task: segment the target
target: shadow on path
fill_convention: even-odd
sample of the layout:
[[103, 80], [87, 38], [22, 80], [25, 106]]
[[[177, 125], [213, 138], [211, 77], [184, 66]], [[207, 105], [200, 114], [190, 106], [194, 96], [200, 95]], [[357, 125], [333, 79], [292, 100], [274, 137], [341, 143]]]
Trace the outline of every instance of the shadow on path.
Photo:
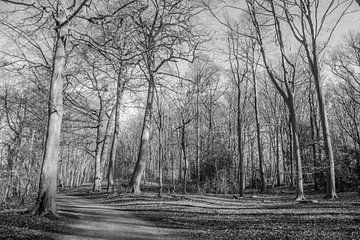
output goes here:
[[110, 205], [97, 203], [91, 199], [87, 199], [81, 196], [68, 195], [64, 194], [58, 194], [57, 197], [58, 209], [61, 216], [74, 219], [70, 226], [70, 231], [67, 233], [57, 233], [53, 238], [58, 240], [83, 239], [89, 240], [93, 239], [102, 240], [113, 240], [117, 239], [122, 240], [135, 239], [139, 240], [152, 239], [156, 240], [167, 239], [177, 240], [183, 239], [181, 236], [181, 229], [159, 227], [150, 222], [144, 221], [134, 216], [129, 212], [120, 210], [115, 207]]

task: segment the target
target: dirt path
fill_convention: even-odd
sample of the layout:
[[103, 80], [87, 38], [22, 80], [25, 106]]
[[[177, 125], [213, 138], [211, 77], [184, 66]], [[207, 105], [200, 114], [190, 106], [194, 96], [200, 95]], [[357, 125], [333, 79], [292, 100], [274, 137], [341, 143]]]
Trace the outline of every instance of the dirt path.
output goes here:
[[60, 214], [75, 219], [73, 223], [70, 225], [71, 229], [70, 233], [64, 234], [57, 234], [53, 237], [58, 240], [82, 239], [90, 240], [94, 239], [111, 240], [119, 239], [120, 240], [135, 239], [139, 240], [146, 239], [157, 239], [173, 239], [171, 240], [183, 239], [179, 230], [175, 229], [159, 227], [150, 222], [146, 222], [138, 218], [134, 217], [131, 213], [117, 209], [116, 207], [109, 205], [98, 203], [94, 200], [87, 199], [81, 196], [60, 194], [57, 196], [58, 208]]

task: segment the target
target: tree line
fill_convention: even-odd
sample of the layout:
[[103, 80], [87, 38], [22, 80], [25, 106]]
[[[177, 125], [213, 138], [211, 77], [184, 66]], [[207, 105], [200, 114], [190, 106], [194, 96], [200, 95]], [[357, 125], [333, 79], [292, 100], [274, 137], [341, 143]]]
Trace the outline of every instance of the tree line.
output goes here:
[[[360, 83], [359, 78], [360, 32], [349, 32], [335, 48], [330, 46], [338, 26], [355, 5], [355, 1], [332, 1], [325, 3], [315, 0], [258, 1], [252, 0], [236, 3], [229, 1], [147, 0], [135, 1], [44, 1], [40, 0], [22, 1], [2, 0], [3, 9], [0, 16], [2, 85], [0, 94], [1, 136], [0, 192], [2, 204], [10, 204], [16, 199], [23, 204], [37, 192], [34, 214], [56, 214], [56, 190], [92, 182], [92, 192], [123, 190], [139, 194], [142, 181], [156, 185], [160, 196], [165, 192], [234, 193], [243, 198], [246, 188], [255, 188], [265, 193], [275, 186], [296, 185], [296, 200], [305, 200], [305, 184], [312, 184], [317, 191], [326, 190], [326, 198], [338, 199], [336, 189], [347, 190], [358, 186], [360, 179], [360, 144], [359, 123]], [[218, 39], [211, 34], [212, 22], [218, 27]], [[204, 24], [204, 19], [212, 20]]]

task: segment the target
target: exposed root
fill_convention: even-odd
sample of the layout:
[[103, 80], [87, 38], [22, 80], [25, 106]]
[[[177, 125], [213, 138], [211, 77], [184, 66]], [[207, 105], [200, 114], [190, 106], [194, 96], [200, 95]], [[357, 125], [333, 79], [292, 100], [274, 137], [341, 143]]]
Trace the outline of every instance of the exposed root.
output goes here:
[[338, 194], [327, 194], [324, 198], [324, 199], [332, 201], [339, 201], [340, 200], [337, 195]]
[[306, 199], [304, 195], [302, 194], [300, 195], [298, 195], [295, 200], [295, 201], [299, 202], [306, 201]]
[[58, 220], [56, 219], [61, 219], [61, 217], [57, 212], [49, 210], [41, 210], [35, 207], [35, 208], [28, 212], [31, 214], [31, 215], [44, 217], [49, 219], [53, 219]]
[[131, 188], [129, 192], [131, 193], [129, 194], [136, 195], [140, 195], [141, 193], [142, 192], [138, 189]]

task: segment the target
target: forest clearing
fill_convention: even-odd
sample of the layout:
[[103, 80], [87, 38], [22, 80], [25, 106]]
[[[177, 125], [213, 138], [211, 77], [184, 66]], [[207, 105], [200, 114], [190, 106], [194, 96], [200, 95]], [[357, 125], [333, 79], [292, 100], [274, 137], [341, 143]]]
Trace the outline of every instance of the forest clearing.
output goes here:
[[0, 0], [0, 239], [360, 239], [360, 0], [121, 0]]

